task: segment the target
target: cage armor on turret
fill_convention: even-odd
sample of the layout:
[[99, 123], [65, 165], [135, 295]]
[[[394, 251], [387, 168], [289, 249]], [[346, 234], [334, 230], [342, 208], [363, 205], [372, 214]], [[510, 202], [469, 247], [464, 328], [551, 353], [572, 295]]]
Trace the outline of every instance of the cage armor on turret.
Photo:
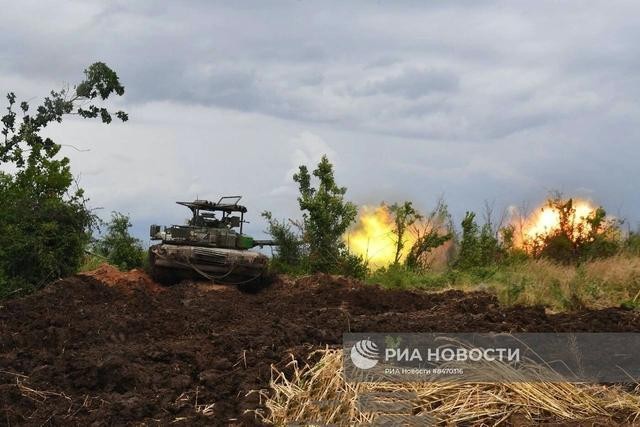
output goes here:
[[175, 202], [190, 209], [192, 214], [186, 225], [173, 225], [165, 227], [151, 224], [150, 231], [151, 240], [158, 240], [162, 242], [149, 248], [149, 258], [152, 276], [157, 280], [164, 283], [174, 283], [187, 278], [197, 279], [202, 278], [221, 283], [240, 284], [264, 281], [268, 268], [268, 259], [266, 255], [249, 249], [251, 248], [276, 245], [272, 240], [257, 240], [243, 234], [244, 216], [247, 211], [246, 207], [239, 204], [242, 196], [225, 196], [214, 202], [198, 199], [191, 202]]

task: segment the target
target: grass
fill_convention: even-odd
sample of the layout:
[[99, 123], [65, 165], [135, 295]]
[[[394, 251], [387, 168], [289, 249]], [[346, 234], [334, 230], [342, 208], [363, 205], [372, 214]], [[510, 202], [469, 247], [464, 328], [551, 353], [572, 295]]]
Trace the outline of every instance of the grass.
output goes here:
[[[122, 271], [127, 271], [130, 269], [125, 266], [119, 265], [112, 263], [109, 259], [105, 257], [91, 252], [87, 252], [80, 267], [78, 271], [80, 273], [94, 270], [106, 263], [114, 266]], [[140, 268], [149, 271], [149, 259], [148, 252], [144, 251], [142, 255], [142, 265], [135, 268]]]
[[[545, 422], [590, 424], [595, 422], [616, 424], [622, 422], [635, 423], [640, 415], [640, 395], [637, 388], [631, 390], [615, 385], [582, 384], [552, 381], [493, 383], [437, 382], [407, 383], [385, 382], [345, 382], [342, 373], [342, 350], [328, 350], [320, 350], [320, 360], [310, 366], [299, 367], [294, 360], [286, 370], [293, 372], [288, 377], [274, 368], [269, 390], [260, 392], [261, 399], [268, 411], [258, 414], [266, 422], [273, 425], [302, 424], [321, 424], [350, 425], [373, 422], [385, 413], [368, 411], [360, 404], [364, 395], [371, 393], [383, 393], [393, 401], [400, 395], [412, 397], [401, 400], [404, 404], [409, 403], [408, 413], [430, 419], [435, 423], [449, 425], [463, 424], [482, 425], [497, 425], [513, 417], [523, 425]], [[505, 365], [494, 367], [511, 376], [519, 374], [512, 368]]]
[[79, 269], [79, 272], [84, 272], [91, 271], [97, 269], [101, 265], [108, 262], [107, 258], [90, 253], [86, 253], [82, 263]]
[[640, 256], [624, 254], [608, 258], [591, 261], [578, 266], [562, 265], [545, 259], [529, 260], [507, 265], [461, 271], [456, 270], [416, 272], [408, 271], [401, 267], [391, 267], [373, 272], [368, 279], [368, 283], [376, 283], [388, 288], [419, 288], [433, 291], [451, 289], [459, 289], [467, 291], [481, 290], [495, 294], [503, 305], [542, 305], [556, 311], [570, 310], [583, 307], [598, 308], [625, 305], [629, 307], [640, 307]]

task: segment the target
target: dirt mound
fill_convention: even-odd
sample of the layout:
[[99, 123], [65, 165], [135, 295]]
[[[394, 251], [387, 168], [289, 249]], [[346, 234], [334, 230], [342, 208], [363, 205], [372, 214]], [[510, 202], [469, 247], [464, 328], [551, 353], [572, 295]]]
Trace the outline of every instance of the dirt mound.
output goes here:
[[269, 288], [256, 294], [244, 293], [233, 287], [186, 283], [162, 289], [141, 272], [122, 273], [108, 266], [93, 272], [58, 281], [36, 294], [0, 304], [0, 422], [40, 425], [44, 423], [88, 425], [165, 424], [257, 423], [250, 411], [261, 407], [258, 396], [247, 392], [268, 386], [271, 363], [283, 370], [292, 353], [300, 358], [314, 348], [340, 345], [343, 332], [424, 331], [637, 331], [640, 327], [640, 317], [633, 312], [616, 309], [549, 315], [541, 307], [502, 309], [495, 298], [485, 293], [465, 293], [454, 291], [433, 294], [403, 291], [388, 291], [340, 277], [317, 275], [296, 280], [280, 278]]
[[109, 264], [105, 263], [94, 270], [80, 274], [83, 276], [87, 276], [98, 280], [104, 284], [112, 287], [116, 287], [126, 292], [133, 292], [139, 290], [150, 292], [160, 292], [166, 289], [155, 282], [142, 270], [136, 269], [126, 272], [121, 271]]

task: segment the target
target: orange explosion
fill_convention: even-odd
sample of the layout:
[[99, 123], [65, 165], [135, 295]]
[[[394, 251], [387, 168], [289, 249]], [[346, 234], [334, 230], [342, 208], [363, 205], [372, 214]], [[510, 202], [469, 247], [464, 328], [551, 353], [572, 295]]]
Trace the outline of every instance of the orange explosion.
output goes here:
[[[377, 207], [363, 206], [361, 209], [356, 226], [345, 235], [345, 240], [350, 251], [355, 254], [360, 256], [369, 261], [369, 265], [375, 268], [389, 265], [395, 261], [396, 243], [395, 226], [393, 217], [387, 205], [383, 205]], [[408, 229], [405, 234], [404, 238], [405, 242], [405, 249], [409, 248], [415, 243], [416, 238], [413, 232]]]
[[[520, 247], [525, 247], [528, 243], [552, 234], [556, 232], [560, 229], [560, 212], [556, 207], [546, 204], [536, 210], [520, 224], [521, 228], [521, 232], [518, 241], [515, 243]], [[580, 237], [579, 233], [588, 233], [590, 230], [590, 226], [587, 221], [587, 218], [593, 215], [596, 209], [589, 201], [573, 199], [573, 206], [574, 212], [570, 219], [573, 227], [574, 238]]]

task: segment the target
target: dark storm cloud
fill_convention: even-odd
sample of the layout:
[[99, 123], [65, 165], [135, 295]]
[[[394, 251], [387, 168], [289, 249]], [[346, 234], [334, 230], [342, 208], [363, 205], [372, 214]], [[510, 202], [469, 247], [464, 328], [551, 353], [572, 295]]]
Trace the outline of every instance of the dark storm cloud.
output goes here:
[[[429, 137], [444, 135], [430, 123], [437, 120], [444, 127], [458, 127], [449, 137], [501, 137], [533, 126], [550, 125], [571, 111], [532, 98], [572, 96], [576, 91], [592, 91], [604, 103], [613, 90], [619, 93], [619, 78], [638, 70], [639, 49], [634, 37], [640, 35], [623, 12], [634, 7], [623, 3], [604, 20], [595, 6], [591, 13], [548, 2], [540, 2], [534, 7], [488, 3], [481, 7], [468, 2], [428, 3], [403, 2], [385, 5], [363, 2], [340, 8], [325, 2], [323, 8], [310, 2], [259, 3], [248, 2], [238, 5], [222, 2], [154, 3], [156, 2], [116, 2], [64, 3], [58, 12], [40, 22], [9, 21], [11, 36], [1, 43], [6, 59], [0, 67], [5, 71], [36, 77], [67, 76], [97, 56], [115, 65], [129, 84], [130, 102], [168, 100], [258, 112], [282, 118], [334, 123], [380, 133]], [[449, 105], [445, 120], [431, 105]], [[408, 127], [404, 114], [412, 110], [417, 119]], [[466, 133], [460, 132], [460, 122], [465, 122]], [[421, 98], [431, 95], [437, 98], [424, 102]]]
[[434, 92], [451, 92], [458, 88], [458, 78], [451, 73], [437, 70], [425, 70], [413, 68], [408, 68], [402, 70], [399, 74], [386, 77], [382, 79], [365, 83], [362, 87], [356, 89], [353, 94], [368, 96], [366, 95], [386, 94], [395, 95], [410, 99], [416, 99]]
[[[506, 203], [544, 196], [546, 189], [582, 190], [604, 203], [617, 205], [624, 196], [629, 215], [640, 218], [640, 202], [631, 199], [638, 176], [635, 167], [640, 109], [640, 28], [637, 23], [640, 4], [632, 1], [538, 2], [414, 1], [386, 2], [248, 2], [57, 1], [48, 7], [39, 2], [6, 2], [0, 20], [4, 31], [0, 43], [0, 82], [30, 98], [65, 81], [79, 80], [79, 69], [98, 59], [116, 68], [127, 87], [126, 105], [133, 109], [131, 128], [144, 115], [146, 128], [137, 137], [185, 145], [191, 151], [203, 151], [207, 139], [252, 147], [241, 154], [265, 175], [273, 172], [262, 165], [263, 149], [287, 158], [277, 164], [287, 170], [327, 149], [339, 156], [345, 169], [367, 175], [366, 165], [376, 164], [376, 188], [390, 187], [389, 193], [425, 180], [430, 191], [459, 197], [458, 206], [499, 193]], [[187, 174], [176, 178], [175, 191], [185, 186], [202, 191]], [[263, 183], [279, 195], [291, 190], [279, 179]], [[363, 197], [369, 184], [347, 183]], [[193, 169], [207, 170], [203, 160], [187, 160]], [[236, 184], [247, 187], [250, 177], [237, 176]], [[185, 121], [195, 131], [185, 143]], [[165, 121], [141, 113], [150, 109]], [[197, 179], [214, 178], [215, 169]], [[120, 200], [135, 200], [138, 195], [128, 194]], [[394, 171], [390, 157], [402, 167]], [[163, 148], [165, 156], [176, 156], [171, 150]], [[169, 177], [163, 185], [174, 186]], [[290, 148], [301, 144], [300, 152]]]

